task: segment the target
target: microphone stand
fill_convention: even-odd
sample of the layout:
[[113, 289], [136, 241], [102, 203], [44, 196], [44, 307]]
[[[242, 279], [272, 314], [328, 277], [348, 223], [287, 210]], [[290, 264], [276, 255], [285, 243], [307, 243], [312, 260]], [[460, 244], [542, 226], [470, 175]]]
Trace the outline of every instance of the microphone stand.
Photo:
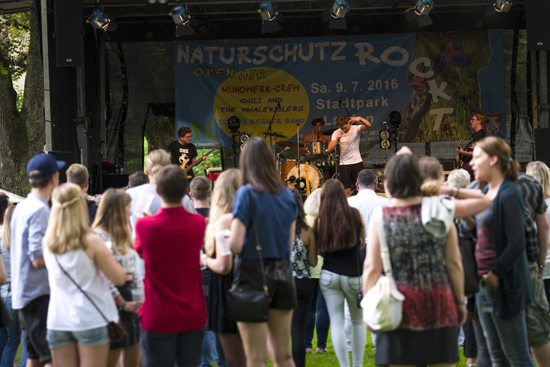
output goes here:
[[[272, 124], [276, 115], [277, 111], [281, 109], [280, 105], [280, 101], [278, 101], [277, 104], [277, 106], [273, 115], [272, 119], [269, 123], [268, 129], [267, 133], [271, 134], [272, 132]], [[272, 135], [270, 135], [270, 147], [271, 147], [273, 143], [272, 142]]]
[[339, 105], [341, 105], [345, 110], [349, 117], [351, 117], [351, 116], [345, 104], [342, 100], [342, 97], [340, 97], [339, 100]]

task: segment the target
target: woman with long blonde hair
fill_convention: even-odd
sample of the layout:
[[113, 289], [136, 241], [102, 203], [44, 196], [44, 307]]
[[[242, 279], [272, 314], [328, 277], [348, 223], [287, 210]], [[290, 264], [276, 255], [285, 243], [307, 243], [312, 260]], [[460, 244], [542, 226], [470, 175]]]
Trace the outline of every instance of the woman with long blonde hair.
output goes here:
[[116, 306], [112, 299], [107, 278], [116, 285], [123, 285], [127, 275], [116, 261], [99, 236], [90, 231], [86, 204], [80, 187], [74, 184], [67, 183], [61, 185], [54, 190], [52, 196], [52, 207], [48, 225], [43, 241], [44, 260], [47, 268], [51, 295], [49, 303], [47, 322], [47, 340], [50, 346], [54, 366], [74, 366], [99, 367], [107, 364], [110, 339], [107, 324], [118, 316]]
[[228, 246], [233, 204], [235, 193], [238, 188], [239, 173], [238, 169], [230, 169], [223, 172], [218, 178], [213, 192], [208, 225], [205, 234], [205, 253], [202, 257], [201, 262], [213, 271], [210, 281], [210, 293], [208, 309], [208, 328], [217, 334], [225, 355], [227, 367], [246, 367], [246, 357], [236, 323], [228, 320], [225, 316], [226, 302], [226, 295], [234, 278], [231, 272], [233, 261], [233, 256]]
[[126, 272], [126, 281], [124, 285], [119, 287], [111, 286], [112, 295], [119, 310], [119, 315], [126, 332], [122, 341], [111, 342], [107, 367], [114, 367], [122, 354], [121, 362], [124, 367], [133, 367], [137, 365], [140, 358], [139, 335], [140, 325], [137, 313], [143, 301], [132, 299], [132, 289], [143, 289], [142, 280], [136, 265], [137, 254], [133, 248], [130, 232], [129, 218], [131, 201], [130, 196], [122, 190], [108, 189], [102, 196], [93, 226], [93, 230], [101, 237], [107, 246], [112, 252], [114, 257]]

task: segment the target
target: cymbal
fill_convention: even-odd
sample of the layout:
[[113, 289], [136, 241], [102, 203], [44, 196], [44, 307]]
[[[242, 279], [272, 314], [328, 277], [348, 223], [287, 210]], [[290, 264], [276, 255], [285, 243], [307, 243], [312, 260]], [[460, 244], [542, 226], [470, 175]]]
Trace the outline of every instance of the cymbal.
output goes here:
[[280, 142], [276, 142], [275, 144], [281, 147], [288, 147], [292, 149], [303, 148], [304, 146], [303, 144], [299, 144], [295, 142], [289, 141], [278, 141]]
[[337, 130], [339, 129], [336, 128], [332, 128], [334, 129], [329, 129], [325, 131], [320, 132], [324, 135], [331, 135]]
[[280, 138], [284, 138], [286, 139], [287, 137], [283, 135], [275, 133], [273, 133], [263, 132], [265, 133], [261, 133], [267, 136], [270, 136]]

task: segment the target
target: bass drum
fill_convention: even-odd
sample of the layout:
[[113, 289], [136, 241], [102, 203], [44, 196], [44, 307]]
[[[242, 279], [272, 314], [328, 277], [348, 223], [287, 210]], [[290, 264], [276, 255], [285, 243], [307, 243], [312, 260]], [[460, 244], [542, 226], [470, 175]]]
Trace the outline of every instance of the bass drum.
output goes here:
[[291, 159], [293, 160], [284, 160], [280, 161], [280, 167], [279, 167], [281, 178], [284, 181], [287, 177], [289, 172], [292, 168], [296, 166], [297, 162], [298, 161]]
[[[298, 165], [290, 169], [287, 176], [284, 179], [288, 187], [295, 189], [302, 193], [305, 193], [307, 188], [306, 183], [306, 163], [300, 163], [300, 174], [298, 177]], [[312, 192], [321, 186], [323, 181], [323, 177], [321, 173], [318, 168], [312, 165], [308, 165], [307, 179], [309, 180], [310, 192]]]

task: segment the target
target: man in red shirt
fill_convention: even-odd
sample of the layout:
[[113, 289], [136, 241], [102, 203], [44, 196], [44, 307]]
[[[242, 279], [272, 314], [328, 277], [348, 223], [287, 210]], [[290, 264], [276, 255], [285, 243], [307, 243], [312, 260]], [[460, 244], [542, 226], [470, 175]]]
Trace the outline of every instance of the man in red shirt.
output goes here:
[[145, 301], [139, 311], [141, 322], [140, 344], [142, 352], [142, 363], [144, 367], [174, 367], [199, 366], [201, 358], [201, 346], [206, 324], [206, 313], [202, 277], [200, 269], [200, 254], [205, 228], [205, 219], [197, 214], [192, 214], [185, 210], [181, 204], [182, 197], [188, 193], [188, 182], [184, 171], [176, 166], [166, 166], [157, 173], [157, 189], [161, 199], [161, 208], [155, 215], [139, 219], [136, 224], [135, 250], [143, 257], [145, 265]]

